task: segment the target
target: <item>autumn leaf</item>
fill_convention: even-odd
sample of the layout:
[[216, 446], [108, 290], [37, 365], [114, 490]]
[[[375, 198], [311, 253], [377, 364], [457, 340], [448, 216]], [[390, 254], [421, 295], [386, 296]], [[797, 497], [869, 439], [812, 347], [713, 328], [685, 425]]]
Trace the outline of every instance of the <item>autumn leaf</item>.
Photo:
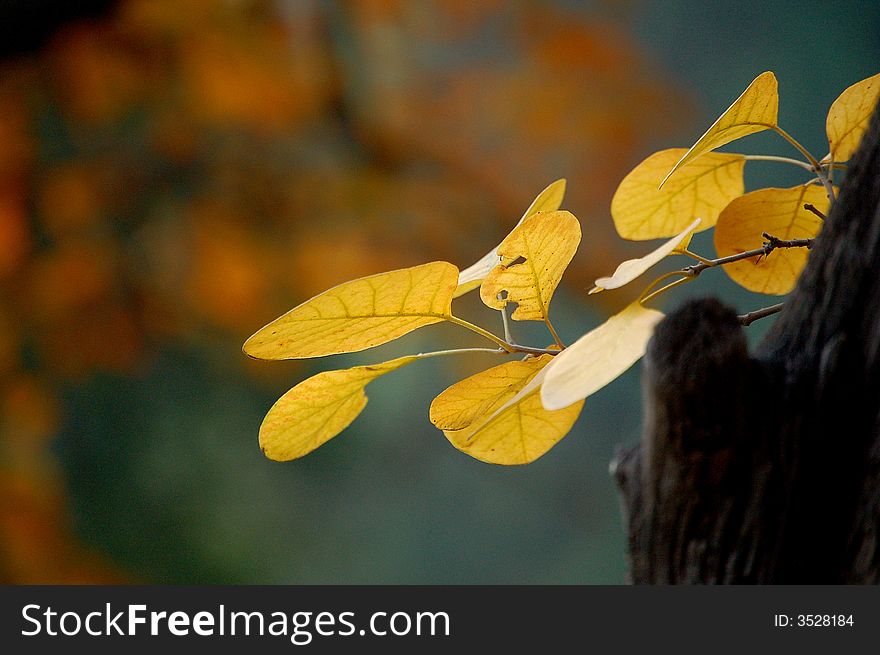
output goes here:
[[511, 316], [514, 320], [547, 320], [549, 306], [554, 292], [579, 245], [581, 233], [577, 219], [568, 211], [538, 212], [527, 219], [509, 235], [498, 247], [498, 253], [507, 263], [498, 264], [487, 276], [481, 285], [480, 296], [486, 305], [494, 309], [502, 309], [509, 301], [518, 305]]
[[457, 283], [458, 269], [450, 263], [439, 261], [362, 278], [341, 284], [305, 302], [259, 330], [245, 342], [243, 351], [251, 357], [268, 360], [295, 359], [358, 351], [389, 342], [418, 328], [445, 320], [451, 315], [452, 295]]
[[848, 87], [831, 105], [826, 121], [826, 129], [832, 160], [842, 162], [849, 160], [857, 148], [880, 96], [880, 73]]
[[654, 265], [680, 248], [684, 242], [688, 241], [695, 228], [700, 224], [701, 219], [697, 218], [679, 234], [666, 242], [647, 255], [637, 259], [626, 260], [619, 265], [612, 276], [599, 278], [595, 281], [595, 286], [588, 294], [598, 293], [605, 290], [620, 288], [637, 278]]
[[706, 153], [682, 170], [661, 189], [659, 185], [669, 171], [685, 154], [686, 149], [674, 148], [654, 153], [633, 169], [621, 182], [612, 199], [611, 212], [618, 234], [624, 239], [639, 240], [671, 237], [679, 232], [697, 216], [702, 217], [701, 231], [713, 227], [721, 210], [733, 199], [744, 192], [743, 171], [746, 159], [740, 154]]
[[560, 410], [580, 401], [607, 385], [628, 369], [642, 357], [655, 325], [664, 316], [661, 312], [644, 307], [635, 302], [593, 330], [587, 333], [555, 357], [546, 370], [545, 378], [540, 388], [540, 396], [544, 407], [549, 410]]
[[[812, 184], [789, 188], [769, 188], [751, 192], [736, 199], [722, 212], [715, 230], [715, 248], [720, 258], [761, 247], [764, 242], [763, 231], [784, 240], [815, 237], [823, 223], [817, 216], [803, 207], [805, 203], [811, 204], [824, 213], [828, 212], [829, 202], [824, 188]], [[724, 269], [734, 281], [749, 290], [770, 295], [782, 295], [792, 290], [799, 275], [806, 263], [808, 253], [805, 248], [778, 249], [766, 257], [758, 257], [725, 265]]]
[[[482, 281], [500, 261], [497, 247], [466, 269], [461, 271], [459, 275], [458, 285], [453, 296], [458, 297], [478, 287]], [[527, 209], [515, 227], [519, 226], [525, 220], [538, 212], [548, 212], [557, 210], [561, 205], [564, 197], [566, 186], [566, 179], [559, 179], [547, 186], [533, 201]]]
[[542, 406], [537, 386], [531, 387], [526, 394], [520, 394], [553, 358], [549, 354], [520, 361], [508, 362], [479, 373], [451, 386], [433, 401], [430, 414], [432, 422], [443, 430], [445, 435], [456, 448], [484, 462], [505, 465], [528, 464], [543, 455], [568, 433], [580, 413], [582, 402], [560, 411], [548, 411]]
[[510, 361], [483, 371], [465, 379], [451, 386], [435, 398], [430, 407], [429, 416], [431, 423], [443, 430], [460, 430], [469, 426], [478, 419], [487, 417], [505, 401], [522, 388], [525, 383], [550, 360], [549, 354], [520, 361]]
[[378, 377], [402, 367], [416, 360], [418, 356], [408, 356], [373, 365], [359, 366], [347, 369], [322, 372], [301, 382], [287, 392], [274, 404], [265, 417], [259, 430], [259, 440], [262, 451], [270, 459], [278, 461], [288, 461], [304, 456], [341, 432], [359, 415], [368, 402], [364, 387]]
[[777, 126], [778, 106], [778, 85], [775, 75], [771, 72], [764, 72], [755, 79], [740, 96], [713, 124], [681, 158], [669, 172], [661, 183], [662, 188], [672, 175], [686, 164], [702, 154], [715, 149], [742, 137]]

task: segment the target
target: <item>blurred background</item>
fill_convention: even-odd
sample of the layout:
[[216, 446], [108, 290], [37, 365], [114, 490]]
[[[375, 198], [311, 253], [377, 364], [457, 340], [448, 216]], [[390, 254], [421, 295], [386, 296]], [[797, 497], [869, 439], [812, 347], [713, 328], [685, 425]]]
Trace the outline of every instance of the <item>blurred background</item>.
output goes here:
[[[690, 145], [758, 73], [772, 69], [780, 80], [780, 123], [818, 156], [825, 155], [824, 113], [843, 88], [880, 70], [880, 4], [873, 1], [705, 2], [626, 0], [571, 1], [193, 0], [1, 0], [0, 16], [0, 581], [7, 583], [621, 583], [625, 577], [625, 547], [616, 493], [607, 470], [615, 445], [637, 440], [641, 428], [638, 367], [589, 400], [574, 431], [537, 463], [512, 469], [485, 465], [455, 451], [427, 420], [429, 400], [449, 384], [496, 361], [477, 357], [425, 361], [385, 377], [369, 388], [370, 405], [352, 427], [307, 458], [284, 464], [265, 460], [256, 444], [260, 420], [277, 397], [309, 374], [424, 350], [482, 344], [453, 327], [431, 326], [374, 351], [310, 362], [253, 363], [240, 353], [241, 342], [263, 324], [318, 292], [347, 279], [442, 258], [465, 267], [500, 241], [541, 188], [560, 176], [569, 179], [565, 207], [581, 219], [585, 237], [552, 310], [557, 329], [570, 342], [631, 299], [626, 292], [585, 299], [592, 280], [651, 245], [623, 243], [613, 233], [608, 207], [617, 182], [654, 149]], [[745, 312], [776, 301], [740, 292], [719, 270], [663, 301], [667, 309], [692, 294], [718, 293]], [[804, 181], [797, 171], [751, 162], [746, 182], [782, 186]], [[461, 315], [497, 330], [497, 318], [472, 295], [455, 304]], [[735, 146], [748, 152], [792, 154], [772, 136], [756, 135]], [[547, 336], [517, 324], [520, 340], [547, 341]], [[694, 249], [711, 255], [711, 240], [699, 236]], [[749, 329], [753, 341], [768, 327], [765, 320]]]

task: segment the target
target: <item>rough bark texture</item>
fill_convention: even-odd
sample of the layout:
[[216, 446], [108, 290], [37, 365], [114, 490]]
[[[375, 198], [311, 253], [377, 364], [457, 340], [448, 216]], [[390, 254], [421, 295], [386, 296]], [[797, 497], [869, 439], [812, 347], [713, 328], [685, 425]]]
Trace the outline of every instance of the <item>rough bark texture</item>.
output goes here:
[[641, 444], [620, 452], [612, 468], [621, 491], [628, 531], [630, 574], [633, 583], [880, 583], [880, 241], [880, 113], [878, 109], [848, 171], [838, 198], [812, 250], [807, 266], [776, 323], [755, 354], [750, 355], [735, 313], [712, 298], [689, 302], [660, 322], [646, 354], [644, 372], [645, 428]]

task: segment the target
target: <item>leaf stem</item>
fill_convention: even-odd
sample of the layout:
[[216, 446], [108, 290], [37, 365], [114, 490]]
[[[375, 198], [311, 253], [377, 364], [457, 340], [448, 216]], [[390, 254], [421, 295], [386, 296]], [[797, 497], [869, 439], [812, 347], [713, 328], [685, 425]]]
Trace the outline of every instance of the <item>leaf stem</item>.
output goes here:
[[509, 318], [507, 314], [507, 304], [500, 310], [502, 319], [505, 340], [509, 343], [512, 343], [513, 341], [510, 325]]
[[[445, 316], [447, 321], [465, 328], [480, 335], [498, 345], [502, 352], [509, 354], [514, 353], [520, 353], [538, 355], [546, 354], [555, 355], [559, 353], [559, 350], [532, 347], [520, 345], [508, 342], [494, 334], [476, 325], [452, 315]], [[478, 349], [481, 351], [485, 349]]]
[[810, 163], [795, 159], [786, 157], [767, 155], [742, 155], [743, 158], [748, 161], [768, 161], [792, 164], [804, 169], [810, 172], [814, 172], [814, 168]]
[[420, 359], [426, 359], [434, 357], [459, 354], [468, 353], [483, 353], [504, 354], [508, 354], [506, 351], [500, 348], [461, 348], [457, 349], [451, 349], [417, 354], [413, 356]]
[[772, 125], [771, 128], [780, 136], [787, 141], [801, 153], [809, 162], [813, 170], [824, 186], [828, 197], [832, 203], [835, 199], [833, 187], [825, 171], [822, 166], [810, 152], [795, 139], [783, 129], [777, 125]]
[[693, 252], [688, 249], [685, 249], [679, 252], [682, 254], [688, 256], [696, 260], [701, 263], [709, 264], [712, 260], [705, 258], [698, 254]]
[[556, 344], [560, 349], [564, 349], [565, 347], [549, 318], [550, 317], [545, 317], [544, 321]]
[[446, 316], [446, 320], [472, 331], [491, 341], [507, 352], [514, 352], [510, 344], [503, 339], [492, 333], [476, 325], [452, 315]]
[[684, 276], [656, 290], [639, 300], [640, 304], [644, 304], [646, 303], [655, 297], [660, 295], [673, 288], [694, 280], [694, 277]]
[[[643, 291], [637, 301], [643, 304], [649, 295], [653, 296], [654, 294], [649, 294], [650, 290], [657, 286], [661, 282], [671, 277], [685, 275], [684, 269], [682, 269], [665, 273], [652, 281]], [[711, 260], [703, 260], [707, 262]]]

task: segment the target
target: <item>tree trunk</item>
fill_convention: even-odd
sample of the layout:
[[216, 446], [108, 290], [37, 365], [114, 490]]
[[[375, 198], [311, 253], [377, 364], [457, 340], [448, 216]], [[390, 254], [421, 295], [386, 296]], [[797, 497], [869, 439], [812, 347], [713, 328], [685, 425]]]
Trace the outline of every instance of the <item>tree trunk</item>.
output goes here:
[[713, 299], [690, 301], [659, 323], [645, 356], [644, 377], [645, 428], [641, 444], [619, 452], [612, 468], [622, 495], [628, 538], [630, 576], [633, 583], [878, 583], [880, 577], [880, 212], [880, 112], [878, 108], [850, 166], [836, 202], [813, 247], [808, 264], [770, 333], [752, 356], [734, 311]]

